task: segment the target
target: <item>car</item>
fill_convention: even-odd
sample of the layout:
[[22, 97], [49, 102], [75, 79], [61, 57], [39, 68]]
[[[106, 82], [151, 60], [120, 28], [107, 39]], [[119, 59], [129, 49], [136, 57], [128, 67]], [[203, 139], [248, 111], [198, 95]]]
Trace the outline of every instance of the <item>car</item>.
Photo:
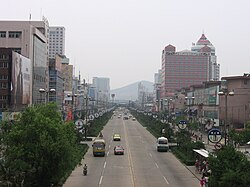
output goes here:
[[124, 148], [121, 146], [115, 146], [114, 149], [114, 154], [117, 155], [124, 155]]
[[128, 120], [130, 118], [128, 116], [124, 116], [123, 118], [124, 120]]
[[136, 119], [137, 118], [133, 117], [132, 120], [135, 121]]
[[113, 141], [121, 141], [121, 136], [118, 134], [114, 134], [113, 137]]

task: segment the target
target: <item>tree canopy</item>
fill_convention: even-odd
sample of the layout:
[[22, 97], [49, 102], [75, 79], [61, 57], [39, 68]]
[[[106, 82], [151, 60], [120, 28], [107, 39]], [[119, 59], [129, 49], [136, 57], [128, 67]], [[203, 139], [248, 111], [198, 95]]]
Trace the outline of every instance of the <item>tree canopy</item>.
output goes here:
[[233, 147], [229, 146], [226, 146], [216, 154], [216, 157], [209, 157], [209, 167], [212, 171], [211, 175], [209, 179], [209, 186], [214, 187], [237, 187], [242, 186], [240, 187], [245, 187], [249, 186], [250, 182], [250, 172], [249, 174], [248, 170], [250, 167], [250, 161], [247, 160], [246, 156], [243, 155], [243, 153], [236, 151]]
[[8, 183], [18, 186], [22, 183], [25, 186], [42, 186], [44, 187], [51, 186], [52, 183], [57, 183], [63, 176], [66, 169], [74, 167], [76, 163], [81, 155], [81, 149], [77, 141], [74, 125], [73, 123], [67, 123], [63, 122], [55, 104], [46, 104], [48, 105], [43, 105], [28, 107], [22, 114], [19, 120], [15, 122], [1, 122], [1, 158], [0, 181], [2, 181], [2, 187]]

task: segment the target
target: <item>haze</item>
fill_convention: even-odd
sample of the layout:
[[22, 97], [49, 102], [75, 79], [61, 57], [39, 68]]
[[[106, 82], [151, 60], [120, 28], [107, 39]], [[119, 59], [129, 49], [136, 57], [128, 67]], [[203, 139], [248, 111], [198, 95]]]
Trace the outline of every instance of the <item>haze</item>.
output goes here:
[[22, 1], [16, 0], [12, 0], [11, 4], [6, 1], [2, 4], [0, 14], [1, 20], [29, 20], [30, 13], [33, 20], [42, 20], [42, 15], [47, 18], [50, 26], [64, 26], [66, 29], [66, 56], [70, 58], [70, 63], [76, 66], [75, 71], [77, 76], [81, 71], [81, 76], [91, 82], [92, 77], [110, 77], [111, 89], [118, 88], [137, 81], [145, 80], [153, 82], [154, 75], [161, 67], [161, 53], [164, 47], [169, 44], [176, 46], [178, 52], [185, 49], [190, 49], [192, 42], [197, 42], [203, 32], [216, 48], [217, 59], [221, 66], [220, 72], [221, 76], [240, 75], [249, 71], [249, 64], [250, 54], [249, 50], [250, 36], [249, 37], [250, 29], [249, 21], [250, 13], [250, 1], [246, 0], [232, 1], [234, 0], [212, 0], [208, 1], [194, 0], [189, 1], [183, 0], [97, 0], [68, 1], [62, 0], [45, 0], [41, 1], [27, 0]]

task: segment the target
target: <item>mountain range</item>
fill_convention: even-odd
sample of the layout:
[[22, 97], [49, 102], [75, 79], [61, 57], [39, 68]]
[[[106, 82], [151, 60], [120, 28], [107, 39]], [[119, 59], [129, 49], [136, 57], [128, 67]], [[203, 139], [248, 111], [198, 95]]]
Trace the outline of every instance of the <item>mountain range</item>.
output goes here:
[[140, 82], [144, 87], [145, 87], [148, 92], [153, 92], [153, 88], [154, 83], [149, 81], [139, 81], [134, 83], [133, 83], [123, 87], [111, 90], [110, 92], [111, 94], [115, 94], [115, 96], [114, 100], [118, 100], [121, 101], [125, 100], [126, 101], [130, 100], [134, 101], [138, 99], [138, 86]]

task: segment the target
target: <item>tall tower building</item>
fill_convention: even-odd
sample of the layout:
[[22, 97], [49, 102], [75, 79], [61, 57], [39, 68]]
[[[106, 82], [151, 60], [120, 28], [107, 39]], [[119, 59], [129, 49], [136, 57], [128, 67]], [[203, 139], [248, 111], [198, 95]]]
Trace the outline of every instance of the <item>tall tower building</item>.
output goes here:
[[210, 80], [215, 81], [219, 81], [220, 77], [220, 64], [217, 63], [217, 57], [215, 53], [215, 48], [212, 44], [206, 37], [203, 33], [201, 37], [196, 44], [193, 44], [192, 48], [191, 46], [191, 51], [202, 52], [200, 53], [205, 52], [208, 56], [209, 54], [209, 82]]
[[63, 55], [65, 55], [65, 28], [63, 27], [49, 27], [49, 50], [48, 55], [50, 59], [52, 58], [54, 59], [56, 54]]
[[177, 52], [175, 47], [171, 45], [166, 46], [162, 52], [162, 69], [161, 98], [166, 97], [170, 94], [182, 88], [191, 86], [192, 85], [201, 84], [206, 81], [213, 80], [219, 80], [219, 65], [216, 61], [215, 48], [205, 36], [203, 33], [201, 37], [197, 43], [192, 46], [191, 50], [185, 50]]

